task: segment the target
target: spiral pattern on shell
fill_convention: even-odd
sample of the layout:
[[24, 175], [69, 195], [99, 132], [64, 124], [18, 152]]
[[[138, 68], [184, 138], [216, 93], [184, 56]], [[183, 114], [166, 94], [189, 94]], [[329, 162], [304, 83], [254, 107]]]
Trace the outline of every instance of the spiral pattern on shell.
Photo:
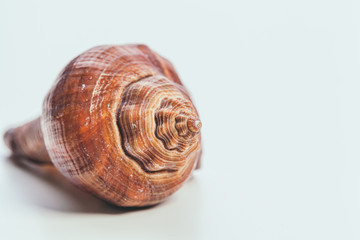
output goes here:
[[70, 62], [60, 74], [44, 102], [41, 122], [46, 148], [52, 161], [62, 174], [75, 184], [99, 197], [119, 206], [144, 206], [158, 203], [173, 193], [185, 182], [200, 160], [201, 150], [200, 122], [198, 114], [187, 92], [171, 64], [144, 45], [128, 45], [124, 46], [101, 46], [90, 49]]

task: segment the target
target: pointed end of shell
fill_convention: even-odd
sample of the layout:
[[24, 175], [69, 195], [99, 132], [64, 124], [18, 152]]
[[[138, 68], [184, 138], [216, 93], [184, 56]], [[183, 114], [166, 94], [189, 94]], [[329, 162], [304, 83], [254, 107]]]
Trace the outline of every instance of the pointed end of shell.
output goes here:
[[14, 145], [13, 137], [14, 129], [10, 129], [8, 130], [7, 130], [3, 136], [3, 139], [7, 147], [12, 151], [15, 149], [13, 149]]
[[200, 130], [202, 126], [202, 124], [200, 120], [201, 119], [195, 118], [189, 118], [187, 121], [187, 125], [189, 130], [194, 133], [198, 133]]

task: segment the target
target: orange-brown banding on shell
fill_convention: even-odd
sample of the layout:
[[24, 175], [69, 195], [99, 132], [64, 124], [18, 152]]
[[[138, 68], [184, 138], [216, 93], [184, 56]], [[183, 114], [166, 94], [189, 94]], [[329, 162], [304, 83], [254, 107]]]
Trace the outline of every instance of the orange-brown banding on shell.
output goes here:
[[[134, 83], [128, 86], [124, 93], [118, 114], [118, 125], [120, 133], [122, 137], [122, 146], [126, 154], [140, 165], [144, 171], [151, 173], [165, 171], [177, 171], [185, 163], [187, 158], [190, 153], [199, 147], [197, 135], [195, 131], [188, 128], [187, 119], [199, 119], [192, 104], [183, 93], [179, 90], [179, 86], [170, 81], [165, 77], [158, 77], [150, 76]], [[183, 116], [184, 122], [178, 119]]]
[[198, 133], [200, 131], [202, 124], [200, 120], [201, 119], [195, 118], [189, 118], [187, 121], [187, 126], [190, 131], [194, 133]]
[[201, 135], [199, 131], [200, 125], [198, 114], [187, 91], [184, 87], [171, 63], [144, 45], [130, 45], [118, 46], [111, 45], [92, 48], [72, 60], [59, 75], [44, 102], [42, 116], [33, 122], [10, 131], [6, 134], [5, 139], [14, 154], [23, 155], [45, 162], [51, 161], [58, 170], [75, 185], [109, 202], [119, 206], [146, 206], [159, 203], [176, 191], [189, 177], [194, 169], [199, 166], [201, 154]]

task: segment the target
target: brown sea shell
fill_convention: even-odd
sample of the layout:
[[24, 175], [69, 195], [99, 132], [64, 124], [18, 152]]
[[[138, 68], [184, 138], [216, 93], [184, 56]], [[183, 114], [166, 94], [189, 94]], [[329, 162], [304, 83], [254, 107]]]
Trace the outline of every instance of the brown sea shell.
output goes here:
[[201, 139], [200, 132], [201, 124], [197, 111], [174, 69], [170, 63], [144, 45], [127, 45], [123, 46], [97, 46], [83, 53], [71, 61], [60, 74], [44, 101], [41, 117], [25, 125], [8, 131], [5, 135], [5, 141], [14, 154], [25, 156], [40, 162], [52, 163], [64, 176], [77, 186], [100, 198], [119, 206], [143, 206], [152, 205], [160, 202], [180, 188], [189, 177], [194, 169], [199, 163], [201, 155]]

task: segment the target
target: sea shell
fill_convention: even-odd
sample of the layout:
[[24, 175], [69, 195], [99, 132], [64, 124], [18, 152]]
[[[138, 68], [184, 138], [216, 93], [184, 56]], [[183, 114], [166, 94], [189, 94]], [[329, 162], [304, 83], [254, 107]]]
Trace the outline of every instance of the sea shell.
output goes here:
[[5, 135], [5, 141], [15, 154], [23, 155], [41, 162], [52, 162], [59, 171], [74, 184], [102, 199], [119, 206], [143, 206], [152, 205], [160, 202], [180, 188], [199, 164], [201, 155], [201, 137], [200, 133], [201, 123], [196, 109], [189, 95], [170, 62], [160, 56], [144, 45], [126, 45], [124, 46], [97, 46], [83, 53], [71, 61], [59, 75], [44, 102], [42, 116], [26, 125], [8, 131]]

